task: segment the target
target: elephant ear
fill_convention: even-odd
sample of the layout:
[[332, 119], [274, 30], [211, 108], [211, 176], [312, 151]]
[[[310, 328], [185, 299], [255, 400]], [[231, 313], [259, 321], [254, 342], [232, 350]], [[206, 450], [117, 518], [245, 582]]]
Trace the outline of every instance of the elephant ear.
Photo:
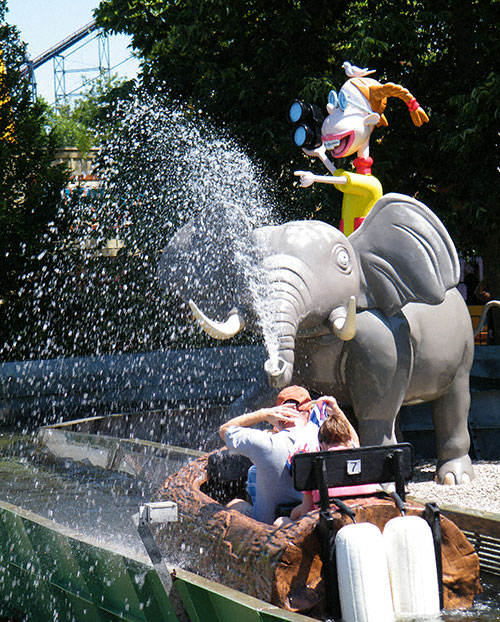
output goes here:
[[455, 247], [445, 227], [432, 211], [422, 203], [408, 196], [392, 193], [383, 196], [374, 206], [362, 224], [349, 238], [358, 256], [361, 272], [361, 295], [358, 301], [358, 308], [381, 308], [386, 315], [394, 315], [408, 302], [420, 302], [430, 304], [438, 304], [443, 301], [447, 290], [456, 286], [459, 280], [459, 262]]

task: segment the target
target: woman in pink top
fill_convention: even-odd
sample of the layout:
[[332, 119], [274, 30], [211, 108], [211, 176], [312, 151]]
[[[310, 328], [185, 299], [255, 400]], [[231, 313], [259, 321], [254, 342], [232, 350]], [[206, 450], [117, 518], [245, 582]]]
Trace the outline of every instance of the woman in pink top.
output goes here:
[[[342, 411], [338, 406], [334, 399], [332, 404], [327, 403], [327, 407], [329, 414], [321, 426], [318, 433], [318, 439], [319, 447], [315, 448], [314, 451], [332, 451], [359, 447], [359, 440], [356, 432]], [[365, 494], [372, 494], [380, 490], [379, 486], [375, 484], [329, 488], [329, 497], [354, 496]], [[303, 500], [301, 504], [293, 509], [290, 516], [292, 520], [296, 520], [306, 513], [318, 508], [319, 496], [319, 490], [308, 491], [303, 493]]]

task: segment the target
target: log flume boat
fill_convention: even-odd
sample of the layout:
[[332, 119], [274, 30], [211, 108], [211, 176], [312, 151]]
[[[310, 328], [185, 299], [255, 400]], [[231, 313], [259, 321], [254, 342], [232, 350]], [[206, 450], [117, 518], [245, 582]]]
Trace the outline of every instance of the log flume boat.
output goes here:
[[[325, 592], [320, 545], [318, 534], [319, 510], [313, 511], [295, 522], [279, 528], [259, 522], [233, 509], [226, 509], [225, 504], [232, 498], [243, 497], [248, 465], [246, 460], [223, 452], [224, 461], [219, 450], [198, 458], [167, 478], [152, 501], [173, 501], [178, 505], [179, 522], [156, 524], [151, 526], [154, 538], [161, 552], [171, 565], [176, 565], [283, 608], [321, 619], [326, 615]], [[471, 607], [475, 595], [481, 592], [479, 577], [479, 559], [473, 547], [462, 532], [452, 521], [441, 515], [443, 593], [442, 600], [445, 610]], [[344, 502], [354, 512], [356, 523], [370, 522], [382, 529], [389, 520], [400, 515], [400, 510], [392, 497], [384, 492], [369, 496], [344, 498]], [[351, 518], [332, 507], [331, 511], [335, 531], [352, 522]], [[406, 516], [422, 516], [426, 506], [408, 499], [405, 503]]]

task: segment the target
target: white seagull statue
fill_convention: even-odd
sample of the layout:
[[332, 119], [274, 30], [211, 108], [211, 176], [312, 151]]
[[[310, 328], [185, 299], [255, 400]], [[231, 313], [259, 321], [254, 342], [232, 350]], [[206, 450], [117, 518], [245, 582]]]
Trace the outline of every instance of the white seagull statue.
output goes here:
[[363, 77], [373, 73], [377, 70], [370, 70], [367, 68], [360, 68], [356, 66], [352, 65], [346, 60], [342, 65], [346, 73], [349, 78], [359, 77]]

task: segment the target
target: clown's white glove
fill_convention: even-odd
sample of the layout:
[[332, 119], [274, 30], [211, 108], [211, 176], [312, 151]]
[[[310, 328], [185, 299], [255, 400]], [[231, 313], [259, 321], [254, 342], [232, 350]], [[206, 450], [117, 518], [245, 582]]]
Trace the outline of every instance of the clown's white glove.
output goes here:
[[300, 182], [302, 187], [308, 187], [312, 185], [315, 181], [315, 177], [316, 177], [312, 172], [304, 171], [295, 171], [293, 175], [301, 177], [300, 178]]
[[294, 175], [300, 177], [301, 187], [307, 187], [311, 186], [314, 182], [322, 183], [339, 185], [343, 185], [347, 183], [347, 179], [346, 176], [333, 176], [329, 175], [325, 176], [316, 175], [311, 172], [307, 171], [295, 171]]

